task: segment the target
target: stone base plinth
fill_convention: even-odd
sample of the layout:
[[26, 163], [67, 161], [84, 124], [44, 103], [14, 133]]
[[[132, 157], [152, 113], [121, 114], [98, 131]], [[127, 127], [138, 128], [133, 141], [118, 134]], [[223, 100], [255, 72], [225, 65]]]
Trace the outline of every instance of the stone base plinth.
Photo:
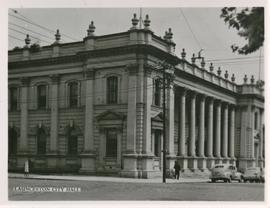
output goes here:
[[91, 174], [91, 175], [96, 173], [96, 155], [94, 154], [84, 154], [80, 155], [81, 157], [81, 167], [79, 171], [79, 173], [86, 174]]
[[200, 158], [198, 158], [198, 168], [203, 171], [207, 168], [206, 163], [206, 158], [202, 157]]
[[137, 161], [138, 154], [124, 154], [123, 157], [123, 169], [120, 173], [120, 176], [123, 177], [134, 178], [138, 178]]
[[207, 167], [208, 169], [212, 169], [215, 165], [215, 160], [212, 156], [211, 158], [207, 158]]

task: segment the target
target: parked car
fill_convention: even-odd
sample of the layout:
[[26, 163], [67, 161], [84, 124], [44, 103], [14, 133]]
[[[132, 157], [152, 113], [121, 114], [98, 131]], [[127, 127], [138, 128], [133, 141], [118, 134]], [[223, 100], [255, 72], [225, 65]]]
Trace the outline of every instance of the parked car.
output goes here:
[[245, 182], [249, 181], [250, 182], [260, 182], [261, 180], [261, 171], [259, 167], [248, 167], [250, 168], [246, 168], [243, 175], [242, 176], [243, 181]]
[[245, 182], [249, 181], [250, 182], [264, 182], [264, 170], [262, 168], [256, 167], [250, 167], [245, 170], [243, 175], [242, 176], [243, 181]]
[[265, 177], [264, 168], [261, 168], [261, 178], [260, 179], [262, 180], [260, 180], [263, 184], [265, 181]]
[[232, 180], [236, 180], [239, 182], [243, 181], [242, 180], [242, 174], [239, 172], [238, 172], [236, 167], [230, 164], [218, 164], [214, 166], [214, 167], [211, 171], [211, 173], [210, 178], [212, 182], [215, 182], [219, 180], [223, 180], [225, 182], [231, 182]]

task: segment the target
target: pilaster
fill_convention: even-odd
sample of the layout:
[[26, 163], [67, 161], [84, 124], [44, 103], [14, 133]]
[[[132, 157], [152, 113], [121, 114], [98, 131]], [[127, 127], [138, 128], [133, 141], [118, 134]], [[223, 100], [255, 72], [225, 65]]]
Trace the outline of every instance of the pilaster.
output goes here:
[[21, 105], [21, 111], [20, 120], [21, 118], [20, 125], [20, 132], [19, 149], [19, 153], [22, 154], [26, 154], [28, 151], [28, 101], [28, 88], [30, 79], [27, 77], [22, 77], [21, 80], [21, 97], [20, 101]]
[[57, 75], [51, 75], [52, 84], [51, 87], [51, 118], [50, 137], [50, 146], [49, 150], [50, 154], [56, 154], [58, 149], [57, 145], [58, 143], [58, 98], [59, 100], [58, 94], [58, 90], [59, 76]]

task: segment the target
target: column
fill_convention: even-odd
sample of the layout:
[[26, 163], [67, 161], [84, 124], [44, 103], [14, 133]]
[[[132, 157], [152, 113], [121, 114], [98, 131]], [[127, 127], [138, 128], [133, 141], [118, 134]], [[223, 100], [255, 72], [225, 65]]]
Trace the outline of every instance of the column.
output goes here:
[[207, 150], [207, 156], [209, 157], [213, 157], [213, 101], [214, 103], [213, 98], [211, 98], [209, 99], [208, 114], [208, 130], [207, 128], [208, 133]]
[[196, 94], [194, 93], [192, 94], [191, 95], [191, 109], [190, 114], [191, 112], [190, 121], [190, 133], [189, 150], [189, 154], [190, 156], [194, 156], [196, 155], [195, 152], [195, 139], [196, 131], [195, 133], [196, 127], [195, 129], [196, 116], [195, 118], [196, 114]]
[[229, 136], [230, 141], [229, 156], [232, 158], [230, 159], [234, 159], [235, 155], [234, 157], [234, 153], [235, 137], [235, 110], [234, 106], [231, 106], [230, 115], [230, 138]]
[[224, 103], [223, 120], [223, 130], [222, 147], [222, 156], [225, 158], [229, 157], [228, 156], [228, 104], [226, 103]]
[[216, 108], [216, 126], [215, 143], [215, 155], [216, 157], [220, 157], [221, 156], [220, 153], [221, 142], [220, 144], [221, 136], [221, 105], [220, 101], [217, 101]]
[[205, 134], [205, 97], [206, 96], [202, 95], [200, 101], [200, 113], [199, 130], [199, 155], [200, 157], [204, 157], [204, 150]]
[[93, 154], [94, 147], [94, 130], [93, 126], [94, 106], [94, 69], [88, 69], [86, 73], [85, 72], [86, 79], [85, 105], [85, 120], [84, 139], [84, 153], [88, 153], [92, 152]]
[[150, 178], [154, 177], [153, 162], [153, 158], [154, 156], [151, 151], [151, 115], [152, 95], [153, 87], [151, 87], [153, 83], [152, 82], [153, 80], [151, 76], [152, 70], [153, 69], [149, 66], [144, 66], [144, 95], [144, 107], [143, 132], [143, 148], [142, 173], [142, 177], [145, 178]]
[[180, 101], [180, 120], [179, 124], [180, 134], [180, 139], [178, 145], [178, 151], [180, 156], [185, 156], [185, 145], [186, 135], [185, 128], [186, 118], [185, 120], [186, 114], [186, 89], [183, 89], [181, 94]]
[[28, 151], [28, 92], [29, 78], [25, 77], [21, 78], [21, 100], [20, 98], [21, 106], [20, 125], [20, 133], [19, 152], [22, 153], [27, 153]]
[[[254, 118], [255, 120], [254, 111], [255, 113], [254, 109], [254, 105], [253, 107], [250, 103], [248, 106], [248, 124], [247, 124], [249, 129], [248, 134], [248, 140], [249, 140], [248, 142], [250, 146], [250, 150], [249, 155], [252, 160], [256, 157], [254, 157], [254, 151], [255, 153], [254, 148], [255, 148], [254, 141]], [[252, 164], [255, 164], [255, 161], [253, 161]]]
[[[128, 102], [127, 123], [127, 138], [126, 151], [124, 155], [123, 153], [123, 170], [121, 171], [121, 175], [122, 177], [126, 177], [137, 178], [138, 176], [137, 163], [136, 142], [136, 124], [137, 118], [136, 114], [137, 110], [136, 104], [137, 96], [136, 97], [137, 91], [137, 79], [138, 65], [134, 64], [127, 66], [128, 74]], [[151, 134], [151, 130], [149, 140], [150, 142]]]
[[151, 112], [152, 98], [152, 94], [153, 88], [151, 87], [152, 85], [151, 68], [145, 67], [144, 88], [144, 102], [145, 106], [144, 111], [144, 128], [143, 135], [144, 133], [143, 142], [143, 153], [146, 154], [150, 154], [151, 152], [151, 145], [150, 141], [151, 135]]
[[49, 150], [51, 154], [56, 154], [56, 153], [58, 149], [57, 145], [58, 143], [58, 98], [59, 100], [58, 93], [58, 86], [59, 76], [57, 75], [52, 75], [51, 78], [52, 82], [51, 89], [51, 117], [50, 136], [50, 148]]
[[94, 125], [93, 121], [94, 111], [94, 86], [95, 72], [93, 68], [87, 68], [86, 66], [85, 71], [85, 88], [86, 86], [85, 95], [85, 117], [84, 138], [84, 146], [83, 153], [79, 156], [81, 156], [81, 167], [80, 172], [85, 173], [95, 173], [96, 171], [96, 155], [94, 151], [94, 129], [93, 125]]
[[259, 146], [260, 144], [259, 149], [259, 158], [260, 164], [259, 162], [259, 167], [264, 167], [264, 159], [263, 155], [264, 147], [264, 134], [263, 127], [264, 123], [263, 114], [263, 109], [260, 109], [259, 114], [260, 119], [258, 120], [260, 120], [259, 127], [260, 135]]
[[168, 154], [171, 155], [175, 155], [174, 146], [174, 133], [175, 135], [174, 128], [174, 113], [175, 115], [174, 106], [175, 102], [174, 101], [174, 87], [175, 86], [171, 85], [168, 90], [167, 96], [167, 100], [168, 106], [167, 105], [168, 110], [167, 117], [167, 132], [168, 138], [167, 136], [168, 144]]
[[260, 117], [259, 121], [260, 120], [259, 124], [260, 138], [260, 142], [259, 140], [260, 144], [259, 151], [259, 155], [260, 159], [263, 159], [263, 149], [264, 143], [263, 145], [264, 141], [263, 143], [264, 136], [263, 131], [263, 126], [264, 122], [263, 117], [263, 110], [261, 109], [260, 109], [259, 113], [260, 111], [259, 117]]

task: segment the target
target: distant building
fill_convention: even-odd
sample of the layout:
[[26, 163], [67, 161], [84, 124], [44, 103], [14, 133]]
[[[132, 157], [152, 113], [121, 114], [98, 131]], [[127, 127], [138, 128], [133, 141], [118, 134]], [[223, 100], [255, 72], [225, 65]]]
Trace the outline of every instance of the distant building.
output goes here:
[[241, 169], [252, 166], [264, 167], [264, 102], [263, 89], [256, 84], [253, 77], [249, 81], [245, 76], [243, 85], [236, 85], [234, 75], [229, 78], [228, 73], [220, 70], [215, 75], [213, 64], [207, 71], [203, 58], [193, 57], [191, 63], [185, 59], [186, 54], [184, 50], [178, 58], [174, 52], [175, 46], [171, 29], [162, 38], [155, 35], [150, 28], [150, 21], [147, 15], [142, 28], [138, 28], [138, 20], [135, 15], [132, 20], [132, 27], [126, 32], [95, 37], [95, 27], [92, 21], [83, 41], [67, 43], [61, 43], [59, 30], [56, 34], [56, 41], [51, 45], [40, 47], [31, 47], [29, 35], [25, 40], [26, 46], [8, 51], [9, 123], [9, 164], [9, 171], [23, 171], [23, 164], [27, 158], [31, 160], [31, 170], [38, 172], [68, 172], [103, 175], [119, 174], [124, 177], [139, 177], [148, 178], [162, 175], [163, 122], [161, 77], [163, 72], [158, 63], [165, 62], [173, 67], [166, 70], [166, 74], [175, 74], [170, 88], [166, 88], [167, 125], [166, 134], [167, 169], [173, 169], [174, 161], [179, 160], [184, 173], [207, 172], [215, 163], [228, 163], [235, 164]]

